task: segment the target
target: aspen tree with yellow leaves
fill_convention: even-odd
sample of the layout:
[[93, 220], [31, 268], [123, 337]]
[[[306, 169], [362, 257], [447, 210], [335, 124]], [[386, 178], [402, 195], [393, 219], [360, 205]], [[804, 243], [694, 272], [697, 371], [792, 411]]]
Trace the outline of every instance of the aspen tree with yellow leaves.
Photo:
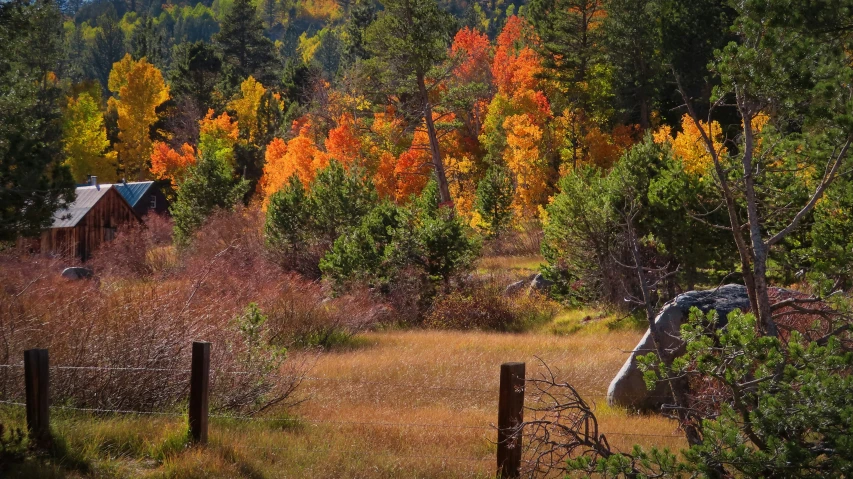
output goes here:
[[128, 178], [141, 179], [147, 176], [153, 144], [150, 134], [150, 127], [158, 120], [157, 107], [169, 99], [169, 88], [166, 84], [160, 71], [144, 58], [136, 62], [128, 53], [123, 59], [115, 63], [109, 77], [109, 87], [114, 95], [109, 101], [110, 106], [116, 110], [118, 116], [119, 142], [116, 146], [120, 168]]

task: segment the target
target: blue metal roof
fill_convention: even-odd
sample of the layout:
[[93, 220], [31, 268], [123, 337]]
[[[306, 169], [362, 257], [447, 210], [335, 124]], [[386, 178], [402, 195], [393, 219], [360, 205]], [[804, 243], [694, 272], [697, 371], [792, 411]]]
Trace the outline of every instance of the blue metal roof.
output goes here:
[[153, 181], [144, 181], [138, 182], [117, 183], [113, 185], [117, 190], [125, 199], [129, 203], [131, 207], [135, 208], [137, 204], [145, 195], [148, 190], [154, 183]]

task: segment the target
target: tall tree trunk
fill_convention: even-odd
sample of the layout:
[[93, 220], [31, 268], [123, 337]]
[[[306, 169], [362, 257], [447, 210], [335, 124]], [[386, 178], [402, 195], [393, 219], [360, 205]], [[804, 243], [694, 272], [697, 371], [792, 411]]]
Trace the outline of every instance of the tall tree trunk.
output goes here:
[[673, 352], [663, 347], [664, 341], [664, 333], [656, 323], [655, 306], [639, 248], [638, 240], [633, 224], [634, 217], [631, 212], [625, 215], [629, 246], [642, 294], [647, 321], [649, 325], [649, 331], [657, 354], [664, 366], [664, 374], [672, 392], [675, 403], [677, 416], [690, 446], [702, 444], [702, 436], [698, 425], [700, 420], [690, 411], [688, 394], [689, 386], [686, 376], [672, 377], [671, 369], [674, 359]]
[[755, 171], [753, 167], [754, 135], [751, 122], [753, 118], [752, 110], [739, 101], [739, 108], [742, 115], [744, 126], [744, 149], [742, 161], [748, 221], [753, 258], [753, 279], [757, 306], [753, 311], [759, 322], [761, 333], [770, 336], [778, 336], [778, 330], [772, 318], [772, 314], [766, 275], [766, 266], [769, 249], [762, 236], [761, 221], [758, 210], [758, 200], [755, 189]]
[[438, 140], [434, 122], [432, 116], [432, 108], [428, 96], [428, 92], [425, 85], [424, 75], [418, 74], [417, 80], [423, 106], [423, 112], [428, 134], [433, 165], [439, 189], [441, 203], [450, 203], [451, 199], [443, 162], [440, 153]]

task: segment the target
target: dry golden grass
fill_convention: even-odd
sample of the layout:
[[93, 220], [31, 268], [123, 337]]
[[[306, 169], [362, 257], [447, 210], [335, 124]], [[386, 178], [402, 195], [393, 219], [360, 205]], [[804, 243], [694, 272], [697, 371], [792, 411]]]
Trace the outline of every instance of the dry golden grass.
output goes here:
[[[206, 448], [184, 448], [182, 440], [185, 429], [183, 418], [143, 417], [100, 419], [59, 414], [54, 421], [57, 434], [65, 440], [71, 460], [24, 464], [11, 472], [10, 477], [33, 477], [33, 472], [50, 477], [163, 477], [180, 478], [213, 477], [332, 477], [377, 478], [410, 477], [434, 478], [491, 477], [494, 472], [494, 447], [499, 365], [508, 361], [525, 361], [530, 375], [539, 371], [537, 356], [558, 372], [558, 377], [572, 383], [596, 405], [602, 429], [615, 447], [626, 450], [635, 443], [681, 448], [685, 443], [677, 433], [675, 423], [658, 416], [629, 415], [623, 410], [606, 407], [603, 396], [609, 382], [642, 333], [631, 330], [561, 336], [539, 333], [515, 334], [432, 331], [382, 331], [359, 335], [357, 347], [321, 355], [300, 392], [307, 401], [291, 411], [296, 421], [249, 421], [214, 418], [211, 423], [211, 444]], [[643, 436], [623, 436], [635, 432]], [[88, 464], [71, 468], [68, 464]]]
[[539, 268], [545, 261], [541, 255], [533, 255], [529, 256], [488, 256], [480, 258], [476, 264], [478, 272], [485, 273], [504, 273], [521, 278], [537, 272]]

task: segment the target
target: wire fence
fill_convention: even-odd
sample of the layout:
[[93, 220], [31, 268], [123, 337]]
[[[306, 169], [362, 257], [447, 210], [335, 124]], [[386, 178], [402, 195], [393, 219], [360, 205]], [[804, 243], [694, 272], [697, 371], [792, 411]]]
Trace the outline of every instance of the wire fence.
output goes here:
[[[384, 428], [421, 428], [496, 431], [496, 425], [471, 425], [404, 422], [355, 421], [298, 417], [245, 416], [221, 414], [209, 414], [210, 419], [321, 425], [346, 426], [358, 426]], [[449, 386], [438, 386], [388, 381], [380, 381], [349, 378], [337, 378], [318, 376], [293, 376], [292, 379], [307, 381], [388, 387], [400, 389], [478, 393], [498, 394], [498, 389]], [[77, 407], [62, 405], [54, 405], [51, 409], [66, 411], [83, 412], [93, 414], [112, 414], [185, 418], [186, 414], [173, 412], [87, 407]], [[53, 365], [49, 369], [53, 371], [94, 371], [191, 373], [190, 368], [130, 367]], [[609, 436], [680, 439], [684, 436], [680, 434], [658, 434], [618, 431], [600, 431], [601, 434]], [[607, 396], [601, 393], [582, 394], [585, 400], [605, 400]], [[252, 374], [246, 371], [212, 370], [209, 374]], [[26, 406], [25, 403], [7, 400], [0, 400], [0, 404], [15, 406]], [[0, 368], [25, 368], [23, 363], [16, 364], [0, 364]], [[452, 457], [429, 457], [433, 459], [452, 459]]]

